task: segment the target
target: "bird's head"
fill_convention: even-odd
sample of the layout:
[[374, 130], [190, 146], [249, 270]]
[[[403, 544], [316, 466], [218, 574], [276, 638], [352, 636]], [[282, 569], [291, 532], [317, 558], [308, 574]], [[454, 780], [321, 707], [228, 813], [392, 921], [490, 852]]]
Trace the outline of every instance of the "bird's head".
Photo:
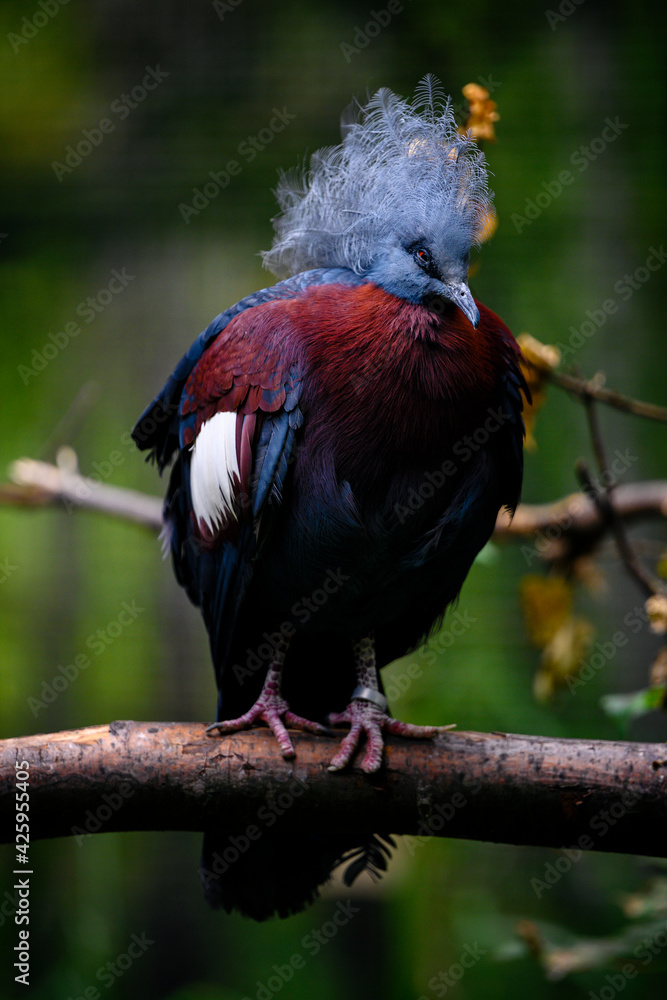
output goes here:
[[485, 158], [475, 143], [458, 132], [451, 107], [434, 78], [427, 76], [418, 86], [413, 103], [406, 102], [387, 89], [380, 90], [353, 116], [343, 116], [343, 143], [314, 153], [308, 173], [283, 176], [277, 194], [283, 213], [274, 223], [277, 233], [272, 250], [263, 256], [266, 267], [281, 275], [321, 267], [346, 267], [398, 297], [440, 311], [446, 301], [456, 304], [475, 327], [480, 317], [467, 283], [470, 249], [477, 244], [490, 204]]
[[366, 274], [369, 279], [397, 297], [424, 305], [440, 313], [449, 301], [458, 307], [475, 328], [479, 321], [479, 313], [468, 284], [468, 274], [470, 245], [463, 242], [459, 243], [449, 235], [445, 242], [437, 231], [421, 228], [400, 230], [378, 243], [378, 253]]

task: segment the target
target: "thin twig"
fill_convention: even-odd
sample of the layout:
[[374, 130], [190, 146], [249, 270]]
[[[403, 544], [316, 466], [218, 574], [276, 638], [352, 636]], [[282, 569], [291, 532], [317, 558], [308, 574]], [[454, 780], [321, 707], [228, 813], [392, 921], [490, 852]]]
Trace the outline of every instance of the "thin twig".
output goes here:
[[550, 382], [578, 396], [591, 398], [624, 412], [661, 422], [667, 423], [667, 408], [654, 404], [644, 402], [624, 395], [617, 391], [601, 385], [593, 379], [588, 380], [547, 368], [543, 365], [531, 361], [525, 358], [525, 363], [539, 372], [541, 376]]
[[[606, 483], [605, 492], [610, 496], [614, 488], [615, 483], [609, 473], [609, 465], [596, 408], [596, 401], [592, 396], [584, 395], [583, 402], [592, 444], [602, 482]], [[610, 513], [613, 518], [613, 506], [610, 501]], [[597, 489], [596, 493], [604, 492]]]
[[585, 461], [579, 460], [576, 465], [577, 475], [584, 488], [598, 506], [602, 519], [608, 526], [613, 536], [623, 563], [646, 597], [664, 592], [661, 582], [641, 566], [629, 542], [621, 520], [608, 493], [604, 491], [599, 490], [592, 477]]
[[79, 390], [74, 399], [39, 450], [38, 457], [46, 461], [66, 442], [73, 439], [79, 430], [89, 412], [93, 409], [100, 395], [101, 389], [100, 384], [93, 380], [88, 380]]
[[607, 484], [604, 489], [600, 489], [591, 476], [586, 463], [580, 460], [577, 464], [577, 474], [586, 491], [595, 502], [614, 539], [620, 556], [628, 572], [635, 580], [646, 597], [662, 592], [661, 582], [641, 565], [627, 535], [624, 524], [614, 504], [613, 491], [616, 485], [609, 473], [609, 467], [596, 408], [596, 401], [589, 396], [584, 396], [583, 401], [593, 448], [598, 465], [601, 481]]

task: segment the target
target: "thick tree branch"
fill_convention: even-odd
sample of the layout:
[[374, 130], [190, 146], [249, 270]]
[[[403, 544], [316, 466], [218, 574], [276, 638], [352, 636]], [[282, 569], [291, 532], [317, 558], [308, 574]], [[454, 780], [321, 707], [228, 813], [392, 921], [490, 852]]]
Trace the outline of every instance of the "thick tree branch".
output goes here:
[[[0, 487], [0, 503], [15, 506], [63, 505], [70, 511], [75, 507], [88, 508], [138, 522], [158, 532], [162, 526], [162, 499], [139, 492], [106, 485], [51, 464], [28, 459], [22, 459], [13, 463], [10, 469], [12, 483]], [[554, 541], [554, 530], [559, 540], [577, 536], [579, 548], [586, 538], [593, 546], [605, 532], [606, 526], [595, 503], [583, 493], [573, 493], [559, 500], [545, 504], [521, 504], [512, 518], [504, 511], [499, 514], [494, 535], [499, 539], [512, 539], [550, 532], [549, 542]], [[614, 507], [619, 516], [628, 522], [649, 517], [667, 518], [667, 479], [616, 486], [614, 493]]]
[[145, 525], [159, 532], [163, 526], [162, 511], [163, 501], [159, 498], [132, 490], [108, 485], [94, 479], [82, 476], [79, 472], [48, 463], [23, 457], [11, 464], [9, 471], [13, 483], [0, 486], [0, 502], [7, 505], [33, 507], [50, 506], [63, 506], [70, 513], [77, 507], [91, 509]]
[[[576, 558], [593, 553], [602, 542], [609, 531], [609, 522], [592, 496], [580, 491], [548, 504], [520, 504], [511, 520], [506, 511], [499, 512], [493, 537], [497, 541], [518, 541], [523, 538], [530, 547], [529, 566], [535, 557], [559, 567], [566, 573]], [[649, 518], [667, 519], [667, 481], [659, 480], [615, 486], [613, 497], [615, 515], [624, 526]]]
[[[553, 527], [584, 534], [594, 534], [605, 527], [596, 503], [583, 492], [575, 492], [555, 501], [542, 504], [520, 504], [513, 518], [504, 511], [499, 513], [496, 525], [496, 535], [501, 537], [522, 536], [527, 537], [536, 533], [543, 533]], [[667, 479], [617, 485], [614, 492], [615, 509], [621, 517], [630, 522], [645, 518], [667, 518]]]
[[643, 744], [457, 732], [450, 732], [430, 742], [389, 738], [382, 771], [369, 777], [356, 768], [331, 775], [326, 769], [336, 744], [334, 739], [293, 734], [297, 755], [294, 761], [282, 760], [271, 732], [258, 729], [223, 737], [206, 735], [203, 724], [119, 722], [72, 731], [0, 741], [0, 826], [4, 843], [14, 841], [16, 761], [29, 763], [30, 839], [124, 830], [199, 830], [215, 822], [241, 830], [251, 823], [263, 828], [262, 816], [272, 810], [293, 828], [320, 826], [335, 830], [433, 835], [517, 844], [569, 847], [667, 857], [667, 745]]

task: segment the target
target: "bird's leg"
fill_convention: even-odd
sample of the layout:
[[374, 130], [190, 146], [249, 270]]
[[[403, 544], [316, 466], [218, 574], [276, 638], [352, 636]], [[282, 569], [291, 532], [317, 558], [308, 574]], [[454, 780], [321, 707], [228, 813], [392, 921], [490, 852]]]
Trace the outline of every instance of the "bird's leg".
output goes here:
[[350, 761], [358, 748], [363, 732], [367, 737], [367, 746], [360, 768], [369, 774], [376, 771], [381, 767], [383, 747], [383, 731], [410, 738], [430, 738], [451, 727], [418, 726], [398, 721], [387, 714], [387, 700], [379, 690], [374, 641], [372, 634], [352, 643], [356, 662], [357, 684], [348, 707], [341, 713], [331, 713], [327, 720], [331, 725], [347, 721], [352, 727], [343, 740], [339, 752], [332, 758], [328, 771], [337, 771], [345, 767]]
[[281, 694], [281, 675], [288, 644], [285, 639], [280, 644], [276, 644], [275, 652], [269, 666], [262, 690], [257, 700], [250, 710], [236, 719], [217, 722], [207, 727], [207, 732], [217, 731], [223, 733], [252, 727], [262, 720], [272, 729], [284, 758], [291, 758], [295, 756], [295, 751], [287, 731], [286, 726], [318, 734], [329, 734], [329, 730], [318, 723], [302, 718], [291, 711], [288, 704]]

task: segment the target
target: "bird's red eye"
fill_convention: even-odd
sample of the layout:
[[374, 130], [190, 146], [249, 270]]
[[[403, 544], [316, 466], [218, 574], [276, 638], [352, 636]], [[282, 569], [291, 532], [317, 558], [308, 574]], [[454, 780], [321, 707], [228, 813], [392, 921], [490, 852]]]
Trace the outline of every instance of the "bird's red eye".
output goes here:
[[426, 268], [430, 267], [432, 263], [431, 255], [428, 250], [422, 247], [418, 247], [413, 251], [413, 255], [416, 261], [421, 267]]

